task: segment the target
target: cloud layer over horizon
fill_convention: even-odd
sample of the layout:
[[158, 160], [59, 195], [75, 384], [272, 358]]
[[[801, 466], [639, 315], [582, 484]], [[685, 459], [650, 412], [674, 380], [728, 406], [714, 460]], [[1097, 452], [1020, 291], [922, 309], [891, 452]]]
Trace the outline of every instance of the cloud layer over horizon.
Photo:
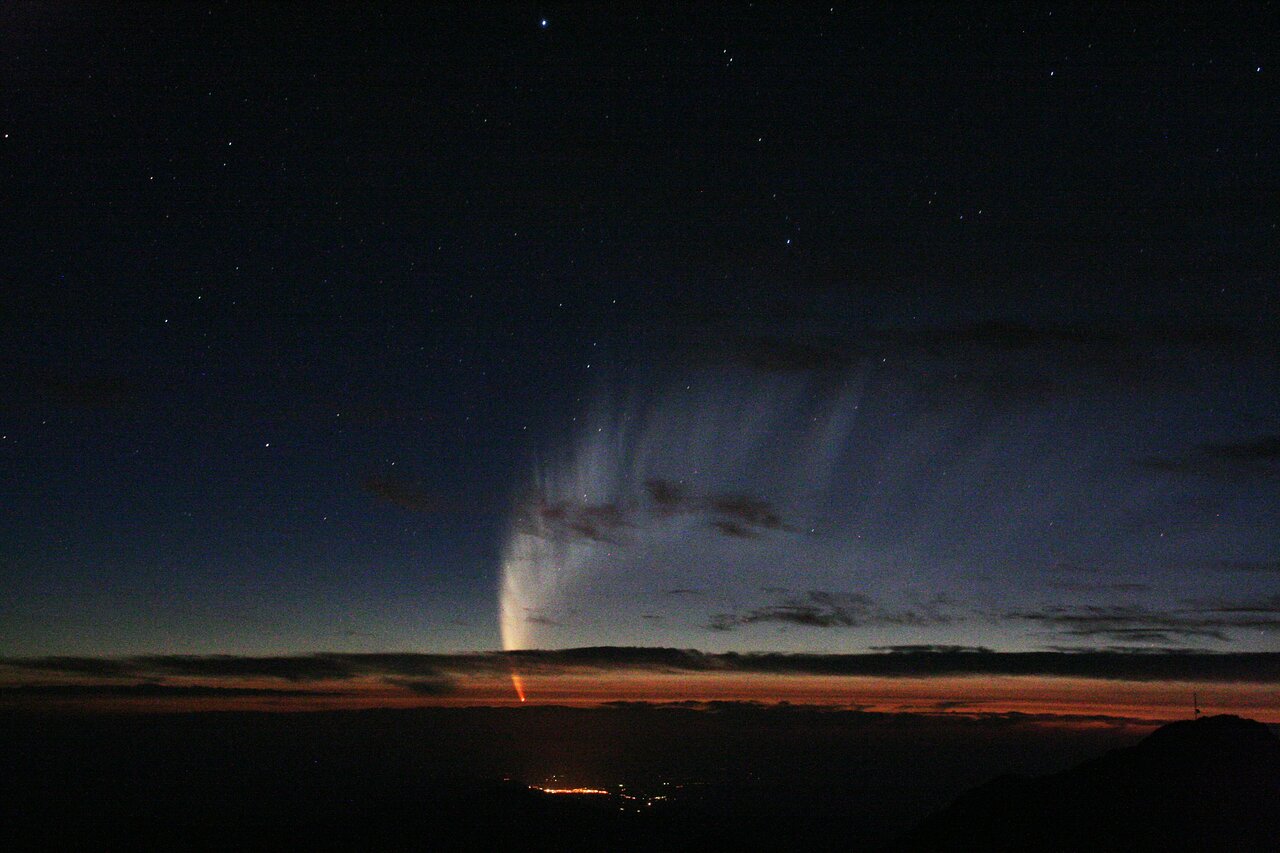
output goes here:
[[[1007, 653], [981, 648], [920, 646], [897, 646], [862, 654], [748, 653], [709, 653], [695, 650], [657, 647], [611, 647], [448, 654], [410, 653], [321, 653], [287, 656], [185, 655], [148, 655], [125, 657], [41, 657], [0, 659], [6, 689], [69, 694], [101, 688], [105, 694], [135, 691], [140, 695], [199, 694], [200, 690], [241, 691], [246, 695], [331, 695], [345, 683], [377, 681], [423, 696], [448, 696], [460, 690], [460, 681], [470, 678], [505, 678], [514, 668], [525, 674], [548, 677], [574, 674], [737, 675], [904, 678], [1001, 677], [1041, 677], [1143, 682], [1159, 681], [1261, 685], [1280, 684], [1280, 653], [1221, 653], [1172, 649], [1158, 651], [1076, 650]], [[324, 691], [308, 691], [305, 686], [323, 684]], [[280, 686], [261, 686], [264, 679]]]

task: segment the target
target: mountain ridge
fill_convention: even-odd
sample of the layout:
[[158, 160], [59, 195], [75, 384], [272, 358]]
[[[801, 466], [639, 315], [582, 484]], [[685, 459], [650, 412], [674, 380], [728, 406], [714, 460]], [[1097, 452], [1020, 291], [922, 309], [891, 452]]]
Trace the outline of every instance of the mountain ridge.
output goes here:
[[894, 848], [901, 850], [1024, 850], [1051, 851], [1084, 850], [1280, 850], [1280, 740], [1266, 724], [1232, 715], [1220, 715], [1166, 724], [1135, 745], [1111, 751], [1059, 773], [1036, 777], [1000, 776], [957, 797], [950, 805], [928, 817]]

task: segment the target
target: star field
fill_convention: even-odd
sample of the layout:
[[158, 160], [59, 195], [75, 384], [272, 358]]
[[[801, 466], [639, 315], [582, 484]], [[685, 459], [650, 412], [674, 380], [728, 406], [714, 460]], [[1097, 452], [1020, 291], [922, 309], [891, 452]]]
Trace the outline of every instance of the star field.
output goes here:
[[0, 655], [288, 654], [629, 645], [732, 651], [849, 652], [908, 645], [983, 647], [999, 651], [1100, 650], [1274, 652], [1280, 628], [1276, 525], [1278, 166], [1273, 10], [1264, 4], [1220, 14], [1053, 5], [984, 9], [729, 6], [362, 11], [223, 5], [8, 11], [0, 36], [0, 166], [6, 209], [0, 438]]

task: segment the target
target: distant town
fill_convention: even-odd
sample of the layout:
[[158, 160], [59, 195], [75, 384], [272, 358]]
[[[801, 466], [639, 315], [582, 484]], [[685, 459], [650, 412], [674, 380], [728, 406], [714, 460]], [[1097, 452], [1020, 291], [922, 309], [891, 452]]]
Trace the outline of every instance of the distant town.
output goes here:
[[529, 790], [552, 796], [592, 798], [597, 798], [616, 807], [619, 811], [641, 813], [659, 804], [675, 800], [690, 787], [702, 787], [707, 783], [697, 782], [677, 782], [665, 781], [658, 783], [657, 789], [629, 785], [619, 782], [609, 787], [595, 787], [570, 785], [556, 776], [552, 776], [543, 784], [527, 784]]

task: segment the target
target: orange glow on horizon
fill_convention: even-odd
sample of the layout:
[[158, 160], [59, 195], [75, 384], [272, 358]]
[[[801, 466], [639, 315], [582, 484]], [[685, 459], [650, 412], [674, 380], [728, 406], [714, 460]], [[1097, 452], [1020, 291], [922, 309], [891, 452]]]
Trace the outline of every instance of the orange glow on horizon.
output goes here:
[[[376, 678], [311, 682], [297, 686], [269, 678], [208, 680], [168, 679], [166, 686], [211, 689], [207, 695], [102, 695], [18, 697], [0, 695], [0, 708], [74, 712], [163, 712], [229, 710], [278, 712], [430, 707], [501, 707], [532, 708], [549, 705], [593, 707], [613, 702], [724, 702], [787, 703], [883, 713], [956, 714], [960, 715], [1017, 713], [1081, 719], [1093, 715], [1156, 722], [1190, 717], [1195, 691], [1205, 714], [1232, 713], [1270, 723], [1277, 723], [1275, 684], [1230, 682], [1117, 681], [1101, 679], [1022, 676], [861, 677], [776, 675], [741, 673], [667, 673], [583, 670], [567, 672], [539, 672], [536, 696], [530, 694], [524, 673], [509, 670], [460, 678], [452, 691], [439, 695], [419, 695]], [[216, 687], [265, 691], [261, 694], [217, 695]], [[67, 678], [59, 683], [87, 686], [105, 682]]]

